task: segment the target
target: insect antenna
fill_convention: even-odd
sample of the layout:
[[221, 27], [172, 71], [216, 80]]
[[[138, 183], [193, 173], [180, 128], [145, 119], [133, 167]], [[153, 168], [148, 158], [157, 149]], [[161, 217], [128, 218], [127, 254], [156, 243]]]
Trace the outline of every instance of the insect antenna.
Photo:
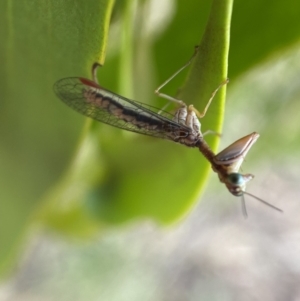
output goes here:
[[244, 195], [244, 193], [241, 197], [241, 198], [242, 211], [244, 218], [247, 218], [248, 217], [246, 205]]
[[[243, 193], [252, 197], [266, 205], [280, 212], [283, 212], [283, 210], [271, 204], [256, 196], [250, 193], [246, 192]], [[243, 197], [242, 200], [244, 199]]]

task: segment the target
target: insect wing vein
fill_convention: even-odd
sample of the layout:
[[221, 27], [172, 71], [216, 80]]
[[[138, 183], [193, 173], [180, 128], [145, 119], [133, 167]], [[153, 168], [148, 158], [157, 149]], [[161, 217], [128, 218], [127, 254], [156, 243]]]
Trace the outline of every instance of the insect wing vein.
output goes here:
[[54, 90], [58, 97], [69, 106], [80, 113], [101, 122], [126, 130], [156, 137], [174, 140], [176, 136], [189, 135], [189, 128], [172, 120], [172, 115], [164, 111], [164, 116], [153, 111], [153, 107], [146, 105], [142, 103], [133, 101], [103, 88], [92, 82], [93, 86], [85, 83], [91, 81], [79, 78], [65, 78], [55, 83]]

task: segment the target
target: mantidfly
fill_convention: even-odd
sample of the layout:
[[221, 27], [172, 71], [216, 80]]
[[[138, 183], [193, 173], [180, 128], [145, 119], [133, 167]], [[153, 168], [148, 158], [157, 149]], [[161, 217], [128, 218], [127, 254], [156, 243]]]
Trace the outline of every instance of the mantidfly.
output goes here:
[[246, 191], [246, 183], [255, 177], [251, 174], [244, 174], [239, 173], [240, 167], [246, 155], [259, 136], [256, 132], [250, 134], [238, 140], [216, 155], [212, 151], [204, 139], [204, 135], [201, 131], [201, 125], [198, 118], [204, 117], [215, 95], [222, 86], [228, 83], [227, 79], [222, 82], [212, 94], [207, 104], [202, 113], [198, 112], [192, 105], [187, 106], [185, 102], [160, 92], [160, 90], [185, 68], [190, 65], [197, 52], [198, 48], [196, 47], [195, 52], [190, 60], [181, 68], [159, 87], [154, 91], [157, 95], [170, 101], [176, 103], [179, 107], [173, 115], [162, 110], [158, 110], [145, 104], [123, 97], [100, 86], [97, 80], [97, 69], [100, 65], [97, 63], [93, 64], [92, 73], [93, 80], [79, 77], [65, 78], [56, 82], [54, 86], [54, 90], [58, 97], [69, 106], [80, 113], [101, 122], [126, 130], [142, 134], [160, 138], [167, 139], [183, 144], [189, 147], [198, 147], [200, 151], [210, 163], [214, 172], [218, 174], [220, 180], [234, 196], [240, 196], [242, 200], [242, 208], [244, 216], [247, 217], [244, 195], [248, 195], [258, 200], [268, 206], [278, 211], [282, 210], [267, 202], [247, 192]]

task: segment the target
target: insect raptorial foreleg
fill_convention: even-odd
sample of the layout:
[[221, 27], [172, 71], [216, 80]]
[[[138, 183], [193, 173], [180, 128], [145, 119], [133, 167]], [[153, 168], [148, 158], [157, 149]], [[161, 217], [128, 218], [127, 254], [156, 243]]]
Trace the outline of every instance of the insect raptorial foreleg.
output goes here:
[[181, 107], [175, 112], [174, 121], [184, 125], [186, 126], [192, 130], [193, 134], [202, 136], [201, 131], [201, 125], [199, 119], [198, 119], [194, 109], [193, 105], [190, 105], [188, 108], [186, 105]]
[[197, 117], [194, 106], [189, 104], [188, 111], [186, 119], [186, 125], [191, 128], [196, 132], [202, 135], [201, 132], [201, 125], [199, 119]]

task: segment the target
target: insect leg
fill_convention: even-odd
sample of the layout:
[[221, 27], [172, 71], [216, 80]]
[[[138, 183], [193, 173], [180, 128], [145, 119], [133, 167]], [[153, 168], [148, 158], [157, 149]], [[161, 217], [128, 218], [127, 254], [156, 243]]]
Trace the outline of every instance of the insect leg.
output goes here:
[[99, 84], [97, 77], [97, 73], [98, 67], [102, 67], [102, 65], [100, 63], [96, 62], [92, 65], [92, 71], [91, 69], [92, 73], [91, 71], [92, 75], [92, 78], [95, 83]]
[[213, 92], [204, 109], [203, 112], [199, 112], [196, 108], [193, 108], [193, 109], [198, 117], [199, 118], [203, 118], [205, 116], [208, 109], [212, 101], [216, 94], [219, 90], [221, 88], [229, 82], [229, 79], [227, 79], [223, 81]]
[[196, 46], [195, 49], [194, 53], [188, 62], [183, 66], [169, 78], [155, 90], [155, 94], [163, 98], [176, 103], [180, 105], [181, 106], [186, 106], [186, 105], [183, 101], [176, 98], [160, 92], [161, 89], [166, 85], [183, 70], [190, 65], [193, 60], [198, 52], [199, 46]]

